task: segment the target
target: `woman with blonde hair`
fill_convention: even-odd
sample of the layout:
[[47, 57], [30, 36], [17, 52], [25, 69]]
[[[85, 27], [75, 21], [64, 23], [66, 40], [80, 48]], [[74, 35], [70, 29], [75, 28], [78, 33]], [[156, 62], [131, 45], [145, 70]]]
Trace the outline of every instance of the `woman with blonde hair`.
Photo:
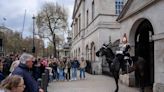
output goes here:
[[12, 75], [10, 76], [9, 76], [2, 81], [0, 85], [0, 88], [3, 89], [9, 90], [9, 92], [23, 92], [25, 87], [23, 78], [21, 76], [17, 75]]

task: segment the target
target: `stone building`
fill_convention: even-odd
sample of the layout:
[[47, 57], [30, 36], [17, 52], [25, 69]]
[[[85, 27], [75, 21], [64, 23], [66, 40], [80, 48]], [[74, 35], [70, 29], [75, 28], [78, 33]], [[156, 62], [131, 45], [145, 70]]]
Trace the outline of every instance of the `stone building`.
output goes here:
[[[122, 11], [117, 20], [120, 24], [120, 35], [123, 35], [125, 32], [128, 36], [129, 41], [132, 46], [131, 55], [140, 56], [144, 57], [145, 61], [146, 59], [146, 64], [144, 72], [145, 74], [145, 81], [147, 85], [145, 86], [149, 86], [153, 88], [148, 90], [153, 90], [153, 92], [164, 92], [164, 45], [164, 19], [164, 0], [128, 0], [128, 1]], [[129, 81], [131, 77], [129, 76], [127, 77], [130, 78], [126, 81]], [[124, 76], [125, 80], [126, 79], [128, 78]]]
[[70, 54], [71, 50], [72, 40], [71, 42], [72, 39], [70, 30], [68, 33], [67, 42], [63, 44], [62, 51], [62, 55], [60, 56], [65, 57], [70, 57], [71, 56], [71, 52]]
[[[79, 57], [84, 56], [88, 60], [92, 62], [100, 62], [98, 63], [93, 63], [92, 69], [98, 73], [101, 73], [101, 68], [102, 70], [100, 59], [95, 56], [95, 52], [101, 47], [103, 43], [108, 43], [109, 39], [113, 42], [117, 40], [117, 39], [121, 39], [124, 33], [127, 35], [129, 42], [132, 46], [131, 55], [139, 56], [143, 57], [146, 61], [145, 71], [144, 69], [146, 86], [149, 86], [151, 91], [156, 92], [164, 92], [164, 53], [164, 46], [163, 48], [164, 40], [163, 30], [164, 20], [164, 0], [128, 0], [126, 4], [124, 3], [127, 1], [121, 0], [75, 0], [74, 10], [73, 15], [73, 24], [72, 22], [73, 35], [72, 52], [73, 56]], [[122, 76], [120, 76], [121, 81], [122, 81], [128, 85], [132, 85], [138, 81], [134, 73]], [[124, 7], [120, 15], [119, 7], [118, 9], [117, 4], [121, 5], [125, 4], [126, 5]]]
[[[163, 51], [164, 53], [163, 45], [164, 41], [163, 28], [162, 24], [164, 24], [163, 19], [164, 21], [164, 13], [161, 11], [164, 11], [164, 1], [162, 0], [128, 0], [120, 15], [119, 14], [116, 8], [116, 3], [117, 4], [115, 0], [102, 0], [104, 1], [96, 0], [75, 0], [75, 3], [73, 15], [73, 21], [72, 25], [73, 31], [73, 39], [72, 52], [73, 56], [79, 57], [83, 56], [88, 60], [92, 61], [90, 62], [102, 61], [98, 59], [100, 58], [95, 57], [95, 51], [99, 49], [103, 43], [107, 43], [110, 38], [113, 43], [116, 39], [121, 39], [122, 36], [125, 32], [128, 36], [129, 41], [132, 46], [131, 55], [139, 55], [145, 58], [147, 62], [146, 63], [145, 70], [146, 78], [145, 82], [147, 82], [148, 86], [153, 86], [151, 87], [155, 90], [152, 92], [163, 92], [164, 88], [164, 70], [163, 66], [164, 66], [163, 60], [164, 56]], [[126, 84], [130, 85], [131, 81], [133, 81], [137, 82], [137, 80], [134, 76], [134, 74], [128, 74], [130, 75], [120, 76], [121, 80], [125, 82]], [[101, 65], [99, 64], [95, 64], [98, 65], [98, 73], [101, 73]], [[123, 4], [126, 2], [125, 0]], [[117, 0], [120, 1], [122, 0]]]
[[120, 36], [120, 27], [119, 23], [116, 22], [116, 19], [121, 11], [123, 6], [126, 1], [127, 0], [75, 0], [75, 2], [72, 19], [73, 19], [72, 25], [73, 35], [72, 49], [71, 50], [72, 56], [76, 57], [80, 59], [80, 57], [84, 57], [87, 60], [92, 63], [92, 72], [96, 73], [97, 74], [101, 74], [102, 72], [101, 61], [100, 63], [101, 59], [95, 56], [95, 52], [101, 47], [103, 43], [108, 43], [110, 39], [113, 42], [119, 38]]
[[5, 34], [10, 31], [12, 31], [12, 30], [4, 26], [0, 26], [0, 56], [4, 56], [5, 54], [5, 41], [6, 39]]

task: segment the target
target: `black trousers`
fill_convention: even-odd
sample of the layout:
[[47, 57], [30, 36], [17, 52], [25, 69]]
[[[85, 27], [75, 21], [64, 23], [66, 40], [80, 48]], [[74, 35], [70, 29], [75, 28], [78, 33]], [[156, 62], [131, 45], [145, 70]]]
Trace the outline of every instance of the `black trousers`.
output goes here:
[[70, 80], [70, 72], [71, 68], [68, 68], [68, 72], [66, 74], [66, 79], [69, 80]]

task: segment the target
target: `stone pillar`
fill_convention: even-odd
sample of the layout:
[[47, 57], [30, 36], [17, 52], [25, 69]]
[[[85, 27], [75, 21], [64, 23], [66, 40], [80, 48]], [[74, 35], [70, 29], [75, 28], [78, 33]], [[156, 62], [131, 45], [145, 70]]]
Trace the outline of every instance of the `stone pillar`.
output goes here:
[[164, 52], [163, 54], [164, 50], [163, 46], [164, 44], [164, 40], [162, 39], [163, 40], [158, 40], [154, 42], [154, 48], [155, 46], [154, 50], [155, 48], [154, 53], [154, 58], [155, 60], [154, 65], [155, 63], [154, 67], [155, 71], [154, 69], [154, 79], [153, 92], [164, 92], [164, 66], [163, 68], [164, 64]]

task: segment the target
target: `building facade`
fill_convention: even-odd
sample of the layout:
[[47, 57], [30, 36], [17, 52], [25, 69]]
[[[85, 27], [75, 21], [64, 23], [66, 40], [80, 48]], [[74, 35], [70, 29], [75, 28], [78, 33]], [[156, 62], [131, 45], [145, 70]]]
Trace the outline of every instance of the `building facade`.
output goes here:
[[[164, 42], [163, 28], [164, 22], [164, 12], [163, 14], [164, 8], [164, 0], [130, 0], [126, 1], [122, 0], [75, 0], [75, 3], [73, 15], [73, 21], [72, 25], [73, 33], [73, 37], [72, 52], [73, 56], [78, 57], [84, 56], [88, 60], [92, 62], [101, 61], [100, 59], [95, 56], [95, 52], [101, 47], [103, 43], [108, 43], [109, 39], [113, 42], [118, 39], [121, 39], [124, 33], [128, 36], [128, 40], [132, 47], [131, 51], [131, 55], [140, 56], [146, 60], [146, 64], [144, 72], [145, 74], [145, 81], [150, 90], [154, 92], [163, 92], [164, 90], [164, 54], [163, 55], [164, 50], [163, 46]], [[138, 81], [133, 72], [132, 74], [128, 74], [120, 77], [121, 81], [129, 85], [132, 85]], [[96, 64], [100, 66], [98, 66], [99, 74], [101, 71], [101, 64]], [[123, 10], [120, 8], [122, 5], [122, 1], [124, 6]], [[93, 70], [98, 68], [93, 66]], [[134, 83], [131, 84], [132, 80]]]
[[[163, 48], [164, 42], [164, 26], [163, 28], [164, 22], [164, 12], [163, 14], [164, 8], [164, 0], [128, 0], [128, 1], [125, 6], [121, 13], [117, 19], [117, 20], [120, 24], [120, 32], [122, 36], [125, 32], [128, 36], [129, 41], [132, 46], [131, 55], [139, 56], [143, 57], [146, 61], [145, 69], [144, 72], [145, 76], [145, 80], [146, 86], [152, 87], [148, 90], [152, 90], [153, 92], [163, 92], [164, 90], [164, 46]], [[136, 81], [137, 83], [137, 78]]]
[[100, 58], [96, 57], [95, 52], [101, 47], [103, 43], [108, 43], [110, 39], [112, 41], [113, 41], [117, 40], [120, 36], [120, 30], [119, 32], [120, 27], [119, 23], [118, 23], [115, 21], [122, 9], [123, 5], [126, 0], [75, 0], [73, 15], [72, 20], [73, 18], [72, 27], [73, 32], [72, 43], [72, 47], [71, 52], [73, 56], [78, 58], [83, 57], [87, 60], [92, 63], [92, 72], [97, 72], [95, 73], [101, 74], [102, 70], [101, 65]]
[[0, 26], [0, 56], [4, 56], [6, 54], [5, 50], [6, 48], [5, 47], [5, 43], [7, 39], [5, 35], [8, 31], [12, 31], [12, 30], [4, 26]]

